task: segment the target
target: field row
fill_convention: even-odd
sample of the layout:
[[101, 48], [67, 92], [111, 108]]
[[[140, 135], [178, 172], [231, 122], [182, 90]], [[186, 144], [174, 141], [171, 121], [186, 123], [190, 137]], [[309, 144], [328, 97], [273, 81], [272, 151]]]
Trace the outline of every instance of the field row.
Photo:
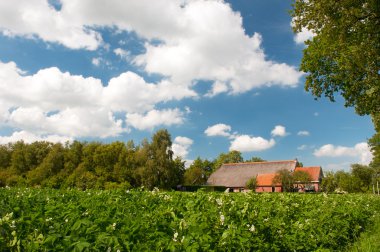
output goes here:
[[365, 195], [290, 194], [218, 193], [209, 193], [203, 192], [191, 193], [133, 190], [135, 191], [65, 190], [25, 189], [9, 188], [0, 190], [0, 248], [7, 250], [37, 251], [42, 250], [69, 251], [205, 251], [293, 251], [342, 250], [370, 225], [380, 209], [380, 197]]

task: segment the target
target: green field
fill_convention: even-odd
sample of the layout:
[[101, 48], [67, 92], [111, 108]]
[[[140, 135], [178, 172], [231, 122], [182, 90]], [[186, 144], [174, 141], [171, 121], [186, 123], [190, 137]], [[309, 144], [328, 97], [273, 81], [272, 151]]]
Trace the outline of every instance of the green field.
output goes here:
[[198, 192], [194, 193], [150, 191], [139, 190], [127, 191], [111, 191], [91, 190], [85, 191], [69, 190], [2, 188], [0, 192], [0, 251], [168, 251], [329, 251], [343, 250], [363, 232], [372, 226], [374, 220], [379, 216], [380, 198], [372, 195], [285, 194], [221, 193]]

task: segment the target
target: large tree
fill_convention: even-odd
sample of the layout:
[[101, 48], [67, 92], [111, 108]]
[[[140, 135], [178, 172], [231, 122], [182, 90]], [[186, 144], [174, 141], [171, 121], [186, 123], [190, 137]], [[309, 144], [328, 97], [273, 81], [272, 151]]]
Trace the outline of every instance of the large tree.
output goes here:
[[223, 164], [232, 163], [239, 163], [244, 162], [241, 152], [234, 150], [231, 151], [227, 153], [222, 153], [218, 156], [214, 162], [214, 170], [216, 170], [220, 168]]
[[306, 42], [301, 66], [301, 70], [307, 73], [305, 88], [318, 98], [324, 95], [334, 102], [334, 95], [340, 93], [345, 99], [345, 106], [354, 106], [358, 114], [362, 115], [366, 114], [377, 115], [380, 111], [380, 0], [342, 0], [338, 1], [324, 0], [294, 0], [292, 13], [295, 32], [301, 32], [304, 28], [312, 31], [315, 35], [312, 39]]

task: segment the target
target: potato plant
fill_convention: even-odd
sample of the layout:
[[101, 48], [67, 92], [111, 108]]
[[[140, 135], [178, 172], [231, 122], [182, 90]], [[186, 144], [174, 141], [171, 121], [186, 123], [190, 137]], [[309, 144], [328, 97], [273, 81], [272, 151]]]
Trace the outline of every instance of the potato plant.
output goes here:
[[119, 190], [67, 190], [4, 188], [0, 190], [0, 251], [222, 251], [331, 251], [342, 250], [370, 225], [379, 212], [380, 206], [380, 197], [368, 195], [289, 194], [221, 193], [199, 192], [194, 193], [135, 190], [131, 191]]

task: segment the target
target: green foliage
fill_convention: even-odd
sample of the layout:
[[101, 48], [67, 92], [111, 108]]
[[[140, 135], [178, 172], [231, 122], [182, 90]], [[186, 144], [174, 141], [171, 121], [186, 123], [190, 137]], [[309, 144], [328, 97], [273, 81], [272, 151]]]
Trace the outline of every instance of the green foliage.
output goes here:
[[290, 192], [293, 191], [293, 187], [295, 183], [295, 181], [291, 172], [285, 169], [278, 171], [272, 181], [274, 185], [281, 185], [282, 189], [282, 191], [286, 192]]
[[374, 114], [373, 116], [372, 114], [372, 119], [376, 133], [368, 140], [368, 143], [371, 148], [372, 154], [373, 154], [373, 158], [371, 163], [370, 166], [374, 169], [376, 174], [377, 174], [377, 177], [380, 177], [380, 114]]
[[256, 177], [253, 177], [249, 179], [246, 184], [246, 188], [250, 189], [251, 190], [255, 190], [257, 185], [257, 182]]
[[202, 192], [189, 193], [134, 190], [130, 191], [120, 190], [88, 190], [84, 191], [72, 190], [62, 190], [3, 188], [0, 192], [0, 248], [5, 251], [168, 251], [342, 251], [364, 231], [368, 229], [375, 219], [379, 218], [380, 198], [370, 195], [285, 194], [258, 194]]
[[342, 191], [351, 193], [366, 192], [372, 192], [372, 188], [378, 178], [377, 176], [376, 169], [370, 166], [363, 165], [359, 164], [351, 164], [351, 172], [342, 171], [332, 172], [327, 172], [324, 177], [321, 185], [323, 191], [327, 192]]
[[237, 163], [244, 162], [241, 152], [234, 150], [227, 153], [221, 153], [216, 159], [214, 163], [214, 170], [220, 169], [221, 165], [228, 163]]
[[29, 186], [59, 188], [77, 187], [82, 189], [95, 188], [114, 188], [117, 183], [121, 187], [138, 187], [143, 185], [150, 189], [156, 187], [170, 189], [183, 182], [183, 178], [185, 171], [184, 161], [179, 158], [173, 159], [172, 144], [170, 135], [167, 130], [159, 130], [153, 135], [151, 143], [145, 140], [137, 147], [132, 140], [126, 143], [116, 142], [106, 144], [98, 142], [83, 143], [76, 141], [64, 145], [45, 142], [35, 142], [28, 145], [22, 141], [6, 145], [0, 145], [0, 187], [7, 186]]
[[315, 35], [312, 40], [306, 42], [307, 46], [304, 50], [300, 70], [307, 73], [305, 89], [311, 92], [317, 99], [323, 95], [333, 101], [338, 93], [345, 99], [345, 106], [353, 106], [359, 115], [371, 115], [377, 133], [368, 141], [374, 155], [372, 166], [380, 170], [380, 59], [380, 0], [342, 0], [338, 1], [324, 0], [294, 0], [292, 14], [295, 32], [300, 32], [305, 28], [312, 31]]
[[263, 162], [267, 161], [259, 157], [254, 156], [253, 158], [252, 156], [252, 158], [245, 161], [246, 162]]
[[334, 173], [330, 171], [330, 172], [325, 173], [323, 178], [322, 180], [321, 187], [322, 191], [330, 193], [334, 192], [338, 187], [338, 186], [337, 182], [335, 178], [335, 174]]
[[314, 32], [316, 36], [311, 40], [306, 42], [307, 46], [304, 51], [300, 70], [307, 73], [305, 89], [317, 97], [324, 95], [334, 102], [334, 97], [338, 91], [345, 99], [345, 106], [354, 106], [358, 114], [379, 114], [380, 110], [380, 49], [379, 45], [380, 37], [380, 2], [376, 0], [363, 0], [359, 1], [349, 0], [332, 1], [328, 0], [294, 0], [294, 8], [291, 13], [294, 21], [294, 31], [299, 32], [306, 28]]
[[188, 169], [187, 168], [184, 174], [184, 184], [187, 185], [202, 185], [206, 183], [209, 176], [211, 175], [213, 167], [213, 163], [207, 160], [207, 159], [203, 160], [199, 157], [195, 159]]

